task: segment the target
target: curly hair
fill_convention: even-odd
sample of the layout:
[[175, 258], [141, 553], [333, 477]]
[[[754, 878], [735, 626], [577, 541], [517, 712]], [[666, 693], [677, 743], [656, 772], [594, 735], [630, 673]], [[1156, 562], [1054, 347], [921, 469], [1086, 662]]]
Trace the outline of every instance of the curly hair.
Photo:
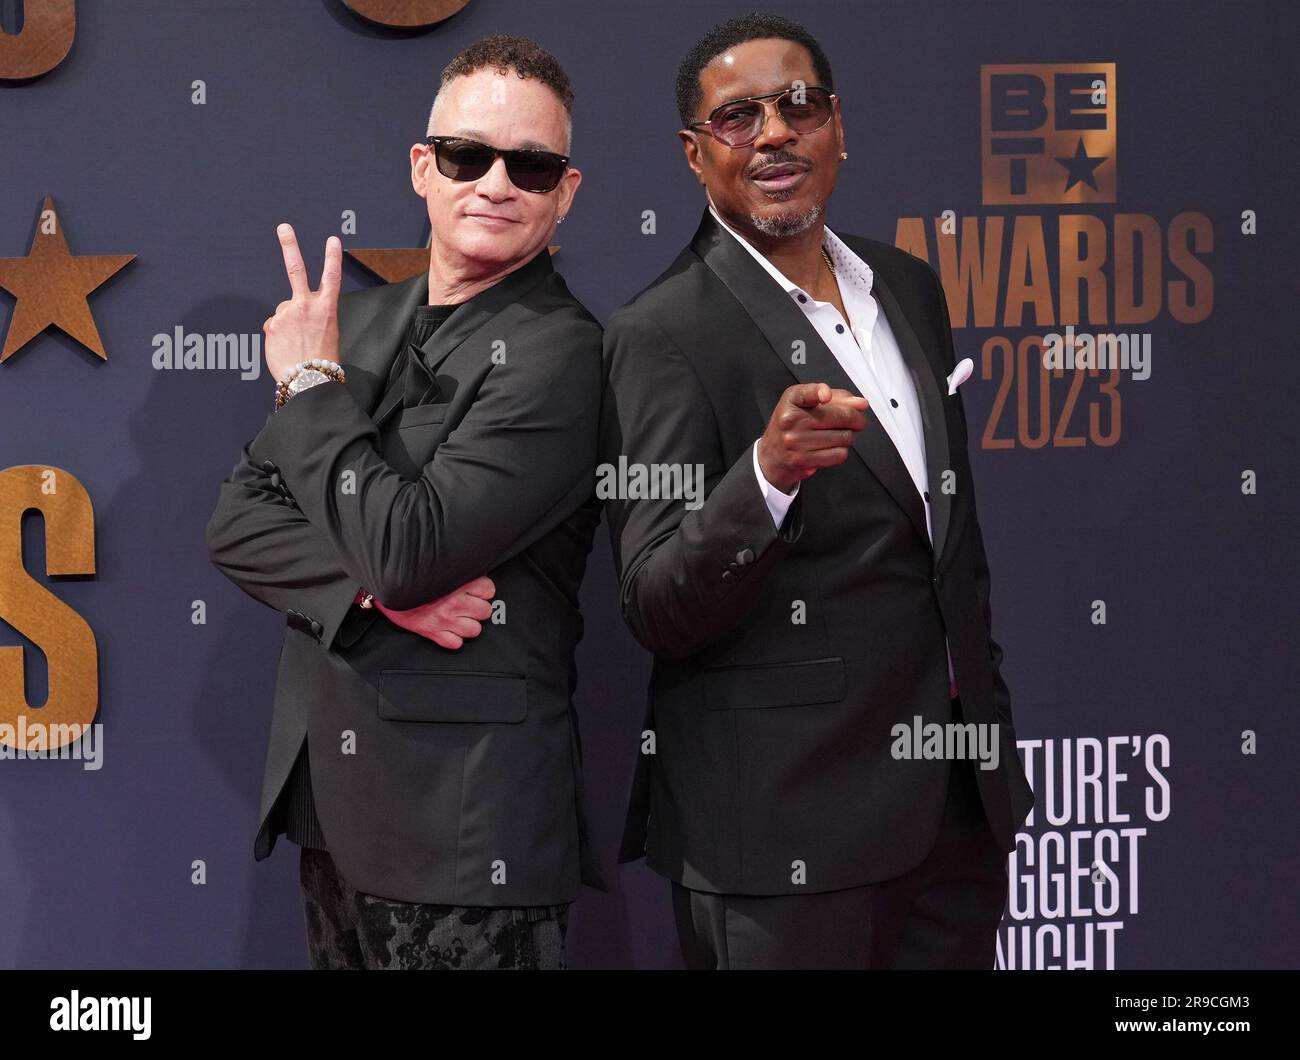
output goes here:
[[680, 64], [676, 80], [676, 100], [682, 127], [690, 125], [701, 100], [700, 73], [711, 61], [732, 47], [752, 40], [765, 39], [779, 39], [791, 41], [802, 46], [810, 53], [818, 80], [821, 86], [833, 91], [833, 81], [829, 62], [819, 43], [802, 25], [777, 15], [753, 12], [727, 20], [713, 27], [692, 47]]

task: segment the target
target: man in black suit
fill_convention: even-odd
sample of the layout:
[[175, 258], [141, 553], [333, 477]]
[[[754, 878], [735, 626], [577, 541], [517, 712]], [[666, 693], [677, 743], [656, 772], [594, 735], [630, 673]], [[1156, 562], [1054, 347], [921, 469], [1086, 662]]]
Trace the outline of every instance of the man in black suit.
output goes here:
[[[988, 569], [976, 509], [955, 358], [943, 290], [927, 264], [883, 242], [831, 233], [824, 218], [846, 142], [826, 55], [804, 28], [776, 16], [745, 16], [714, 28], [685, 58], [677, 85], [685, 156], [710, 201], [695, 236], [669, 269], [607, 323], [601, 468], [619, 466], [622, 489], [605, 489], [625, 619], [640, 643], [655, 654], [648, 714], [621, 860], [639, 857], [671, 881], [679, 938], [689, 967], [993, 967], [994, 937], [1006, 896], [1005, 856], [1034, 801], [1019, 761], [1000, 648], [991, 636]], [[705, 500], [681, 499], [697, 467]]]
[[266, 858], [282, 830], [298, 843], [313, 967], [562, 967], [567, 910], [583, 882], [606, 889], [591, 841], [574, 708], [574, 651], [583, 631], [577, 597], [599, 512], [590, 496], [601, 394], [600, 328], [552, 267], [547, 243], [571, 206], [581, 176], [568, 162], [572, 93], [560, 64], [530, 40], [498, 36], [471, 46], [447, 67], [430, 117], [429, 140], [411, 148], [412, 185], [425, 200], [432, 229], [429, 271], [413, 279], [339, 296], [341, 246], [330, 238], [320, 291], [310, 292], [292, 228], [282, 224], [280, 237], [293, 294], [265, 324], [267, 366], [278, 381], [277, 408], [225, 483], [206, 532], [213, 562], [245, 592], [288, 616], [277, 681], [255, 856]]

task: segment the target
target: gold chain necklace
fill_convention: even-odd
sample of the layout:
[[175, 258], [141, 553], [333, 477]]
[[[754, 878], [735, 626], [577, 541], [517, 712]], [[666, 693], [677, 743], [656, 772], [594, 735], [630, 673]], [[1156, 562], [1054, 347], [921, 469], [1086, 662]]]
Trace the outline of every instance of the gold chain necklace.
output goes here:
[[824, 246], [821, 249], [821, 253], [827, 267], [831, 274], [835, 275], [835, 269], [832, 261]]

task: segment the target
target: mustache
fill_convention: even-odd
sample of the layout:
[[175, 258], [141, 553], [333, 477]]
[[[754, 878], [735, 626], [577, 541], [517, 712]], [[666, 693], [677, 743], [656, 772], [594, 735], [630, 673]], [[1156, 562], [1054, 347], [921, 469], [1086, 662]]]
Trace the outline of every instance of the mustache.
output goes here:
[[813, 159], [798, 155], [788, 150], [779, 150], [771, 153], [762, 155], [748, 170], [746, 175], [750, 176], [769, 166], [787, 163], [805, 165], [810, 169], [814, 168]]

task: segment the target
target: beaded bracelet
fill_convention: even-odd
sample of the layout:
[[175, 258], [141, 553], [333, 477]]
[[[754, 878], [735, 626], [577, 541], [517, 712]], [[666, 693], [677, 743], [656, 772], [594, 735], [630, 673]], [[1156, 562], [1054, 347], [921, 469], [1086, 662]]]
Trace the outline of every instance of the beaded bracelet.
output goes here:
[[319, 371], [333, 381], [344, 383], [346, 379], [345, 372], [336, 361], [325, 359], [313, 359], [295, 364], [282, 380], [277, 383], [275, 394], [275, 408], [279, 410], [291, 397], [289, 385], [303, 371], [312, 370]]

